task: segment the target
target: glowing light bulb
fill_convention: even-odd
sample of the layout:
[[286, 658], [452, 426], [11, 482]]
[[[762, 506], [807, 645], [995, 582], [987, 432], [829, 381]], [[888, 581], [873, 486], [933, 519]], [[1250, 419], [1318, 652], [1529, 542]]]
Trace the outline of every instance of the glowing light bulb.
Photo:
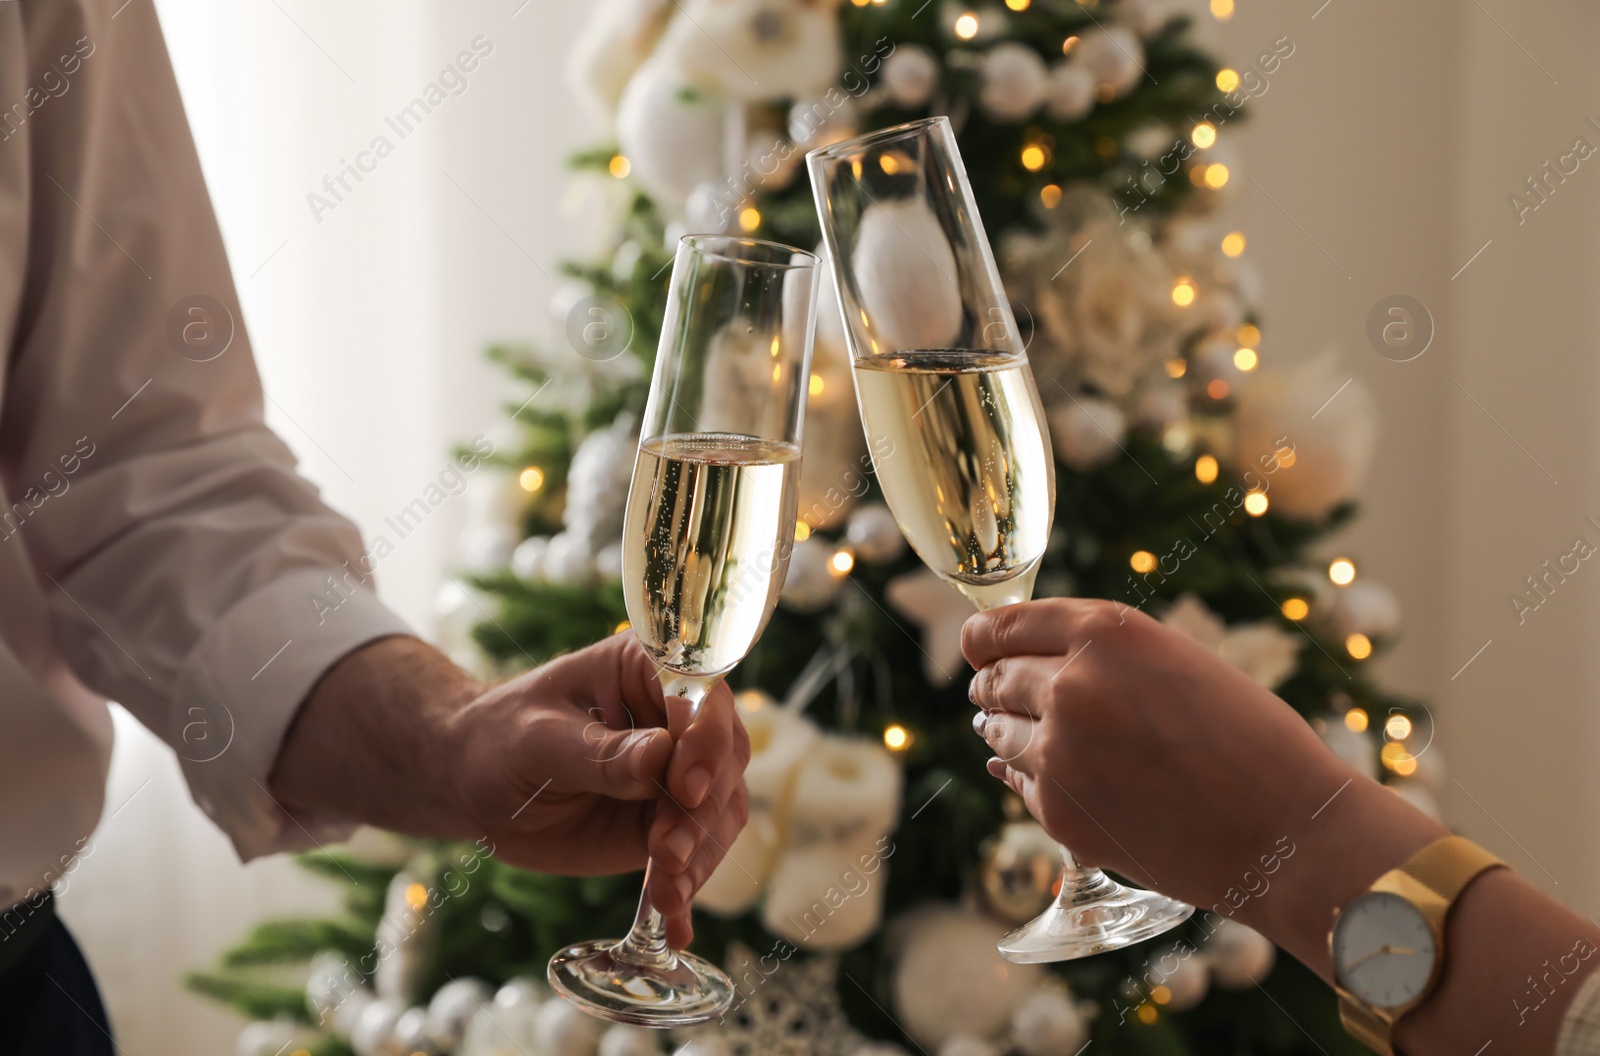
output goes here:
[[839, 576], [847, 575], [854, 567], [854, 555], [850, 549], [842, 547], [834, 553], [829, 563], [833, 573]]
[[1196, 147], [1203, 149], [1209, 148], [1215, 143], [1217, 134], [1214, 126], [1207, 122], [1200, 122], [1193, 129], [1191, 133], [1191, 140]]
[[1076, 35], [1070, 35], [1063, 40], [1062, 49], [1063, 54], [1069, 54], [1073, 48], [1079, 42], [1080, 37]]
[[1209, 8], [1213, 16], [1221, 20], [1229, 20], [1234, 13], [1235, 5], [1234, 0], [1210, 0]]
[[1236, 335], [1239, 345], [1249, 347], [1259, 347], [1262, 337], [1261, 329], [1251, 324], [1245, 324], [1239, 328]]
[[754, 206], [748, 206], [741, 210], [738, 217], [740, 228], [747, 233], [754, 232], [761, 224], [761, 213]]
[[1392, 740], [1403, 740], [1411, 735], [1413, 727], [1409, 718], [1402, 714], [1397, 713], [1390, 716], [1385, 725], [1385, 734]]
[[1246, 246], [1246, 238], [1241, 232], [1231, 232], [1222, 239], [1221, 250], [1227, 257], [1237, 257], [1242, 254]]
[[971, 40], [977, 35], [979, 28], [979, 21], [976, 14], [970, 12], [959, 15], [954, 24], [954, 31], [957, 37], [963, 40]]
[[1031, 0], [1006, 0], [1006, 6], [1014, 11], [1025, 11], [1030, 5]]
[[1282, 612], [1284, 616], [1292, 621], [1298, 622], [1306, 618], [1309, 613], [1309, 605], [1307, 601], [1301, 598], [1295, 597], [1286, 600], [1282, 606]]
[[1248, 515], [1259, 517], [1263, 515], [1268, 511], [1269, 503], [1267, 495], [1260, 491], [1251, 491], [1246, 494], [1243, 506]]
[[1053, 183], [1041, 188], [1040, 195], [1041, 201], [1046, 209], [1053, 209], [1060, 203], [1063, 193], [1059, 185]]
[[1254, 370], [1258, 364], [1258, 356], [1254, 349], [1244, 347], [1237, 349], [1232, 359], [1236, 368], [1243, 372], [1249, 372]]
[[1206, 167], [1204, 174], [1204, 181], [1207, 186], [1213, 189], [1219, 189], [1226, 185], [1230, 176], [1230, 172], [1226, 165], [1220, 163], [1216, 163]]
[[797, 521], [794, 533], [794, 538], [796, 542], [802, 542], [809, 538], [811, 534], [811, 530], [808, 524], [803, 521]]
[[908, 748], [913, 738], [909, 730], [899, 724], [891, 724], [884, 729], [883, 740], [886, 747], [893, 751], [902, 751]]
[[824, 379], [819, 374], [811, 374], [808, 383], [808, 392], [810, 396], [818, 396], [823, 392], [825, 385]]
[[545, 473], [538, 467], [531, 466], [524, 469], [519, 476], [519, 483], [522, 488], [530, 493], [540, 491], [545, 481]]
[[1359, 633], [1353, 633], [1347, 637], [1345, 643], [1347, 651], [1352, 658], [1358, 660], [1364, 660], [1370, 656], [1373, 649], [1371, 641], [1366, 635]]
[[631, 163], [625, 155], [617, 154], [612, 157], [608, 165], [608, 170], [613, 177], [620, 179], [627, 177], [631, 171]]
[[1209, 397], [1215, 400], [1220, 400], [1224, 399], [1229, 395], [1230, 389], [1228, 384], [1225, 380], [1218, 378], [1209, 382], [1206, 387], [1206, 392]]
[[414, 882], [406, 886], [405, 893], [405, 900], [409, 908], [414, 911], [420, 911], [428, 902], [428, 891], [425, 885], [419, 882]]
[[1367, 712], [1363, 709], [1356, 707], [1344, 712], [1344, 722], [1347, 728], [1353, 732], [1360, 733], [1367, 729], [1369, 720]]
[[1187, 361], [1180, 357], [1176, 357], [1165, 361], [1164, 368], [1168, 376], [1175, 379], [1181, 378], [1186, 374], [1187, 366]]
[[1173, 287], [1171, 293], [1171, 298], [1174, 304], [1180, 307], [1186, 307], [1194, 302], [1196, 295], [1196, 289], [1191, 280], [1185, 278], [1178, 281]]
[[1021, 155], [1021, 162], [1024, 168], [1031, 172], [1036, 172], [1043, 168], [1048, 160], [1048, 153], [1043, 147], [1037, 144], [1031, 144], [1023, 148]]
[[1335, 584], [1341, 586], [1349, 585], [1356, 578], [1356, 568], [1350, 559], [1341, 557], [1332, 561], [1328, 568], [1329, 579]]
[[1154, 554], [1145, 550], [1138, 550], [1130, 556], [1130, 565], [1136, 573], [1144, 574], [1153, 571], [1157, 566], [1157, 560]]
[[1215, 83], [1218, 89], [1224, 92], [1232, 92], [1238, 87], [1240, 80], [1238, 72], [1230, 68], [1224, 68], [1217, 73]]
[[620, 633], [631, 628], [631, 621], [624, 619], [615, 626], [612, 631], [613, 634]]
[[1209, 454], [1203, 454], [1196, 460], [1194, 472], [1197, 480], [1203, 484], [1213, 483], [1219, 475], [1219, 464], [1217, 459]]
[[1150, 997], [1153, 1002], [1159, 1005], [1164, 1005], [1170, 1002], [1172, 995], [1170, 989], [1163, 985], [1157, 985], [1150, 991]]

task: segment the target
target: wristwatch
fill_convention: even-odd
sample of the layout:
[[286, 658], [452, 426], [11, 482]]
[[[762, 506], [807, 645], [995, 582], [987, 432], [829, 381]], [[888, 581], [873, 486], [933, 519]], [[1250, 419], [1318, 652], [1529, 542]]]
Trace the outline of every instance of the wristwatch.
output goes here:
[[1328, 941], [1343, 1024], [1352, 1036], [1384, 1056], [1392, 1056], [1391, 1031], [1400, 1017], [1426, 999], [1438, 984], [1443, 969], [1445, 924], [1454, 902], [1471, 881], [1487, 870], [1507, 864], [1463, 837], [1450, 836], [1427, 845], [1398, 868], [1388, 872], [1336, 913]]

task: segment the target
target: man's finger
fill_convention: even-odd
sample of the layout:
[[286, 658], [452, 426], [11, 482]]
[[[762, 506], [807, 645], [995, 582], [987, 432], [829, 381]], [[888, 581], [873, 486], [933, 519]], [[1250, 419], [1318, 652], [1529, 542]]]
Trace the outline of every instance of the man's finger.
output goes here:
[[1069, 655], [1077, 651], [1086, 640], [1082, 625], [1091, 613], [1098, 612], [1104, 603], [1088, 599], [1052, 598], [1020, 604], [1009, 605], [977, 614], [967, 620], [962, 630], [962, 652], [973, 668], [982, 668], [1003, 656], [1032, 655]]
[[680, 701], [670, 700], [667, 705], [677, 736], [677, 744], [670, 762], [666, 784], [669, 791], [685, 808], [694, 809], [711, 798], [725, 799], [730, 789], [742, 776], [744, 763], [748, 761], [748, 741], [739, 739], [736, 732], [741, 725], [737, 716], [732, 694], [725, 684], [720, 683], [709, 692], [692, 724], [678, 734]]

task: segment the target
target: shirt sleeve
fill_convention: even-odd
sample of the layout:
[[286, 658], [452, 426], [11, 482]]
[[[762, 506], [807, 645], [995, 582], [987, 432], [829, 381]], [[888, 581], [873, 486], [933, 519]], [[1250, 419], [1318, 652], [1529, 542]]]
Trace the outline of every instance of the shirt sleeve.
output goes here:
[[1600, 970], [1589, 973], [1566, 1011], [1554, 1051], [1554, 1056], [1597, 1056], [1600, 1052]]
[[0, 401], [0, 470], [10, 508], [0, 511], [0, 546], [24, 546], [48, 597], [56, 646], [83, 684], [121, 703], [176, 748], [197, 803], [229, 834], [242, 857], [304, 846], [342, 833], [340, 819], [289, 815], [267, 793], [267, 778], [287, 727], [316, 680], [332, 663], [369, 640], [409, 631], [372, 593], [372, 563], [354, 526], [322, 503], [314, 486], [296, 474], [292, 453], [263, 423], [263, 396], [224, 252], [152, 1], [37, 0], [11, 5], [22, 37], [0, 42], [0, 64], [21, 57], [35, 92], [0, 131], [0, 214], [21, 208], [27, 240], [24, 275], [0, 275], [0, 299], [17, 298]]

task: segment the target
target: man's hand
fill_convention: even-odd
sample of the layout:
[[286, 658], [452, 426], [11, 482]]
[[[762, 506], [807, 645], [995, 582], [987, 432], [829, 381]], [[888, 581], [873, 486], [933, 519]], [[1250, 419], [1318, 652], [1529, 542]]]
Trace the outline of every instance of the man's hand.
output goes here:
[[653, 667], [631, 634], [621, 634], [488, 689], [471, 679], [430, 646], [398, 636], [369, 644], [337, 663], [311, 694], [285, 740], [269, 784], [285, 808], [312, 809], [402, 832], [462, 839], [489, 838], [502, 861], [549, 872], [588, 875], [636, 870], [655, 857], [650, 899], [667, 920], [669, 942], [680, 948], [690, 942], [690, 901], [732, 844], [748, 815], [743, 773], [751, 749], [725, 685], [714, 689], [691, 726], [687, 700], [665, 700]]

